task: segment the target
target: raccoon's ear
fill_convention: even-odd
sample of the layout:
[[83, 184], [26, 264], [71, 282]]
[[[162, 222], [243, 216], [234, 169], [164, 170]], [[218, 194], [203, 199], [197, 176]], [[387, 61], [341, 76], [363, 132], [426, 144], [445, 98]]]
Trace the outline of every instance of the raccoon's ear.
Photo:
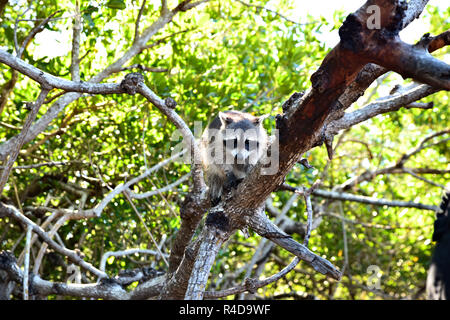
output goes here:
[[267, 115], [264, 115], [257, 117], [256, 118], [253, 122], [255, 125], [262, 125], [263, 121], [271, 115], [269, 114], [265, 114]]
[[220, 121], [221, 119], [222, 124], [226, 126], [227, 125], [231, 124], [233, 121], [233, 120], [228, 114], [223, 112], [219, 112], [219, 116], [218, 114]]

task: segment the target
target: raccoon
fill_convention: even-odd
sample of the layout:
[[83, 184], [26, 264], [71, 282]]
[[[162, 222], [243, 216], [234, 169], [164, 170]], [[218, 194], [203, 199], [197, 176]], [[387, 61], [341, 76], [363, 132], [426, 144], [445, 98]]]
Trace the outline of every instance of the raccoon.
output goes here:
[[203, 134], [201, 143], [202, 153], [202, 159], [211, 202], [215, 206], [220, 200], [224, 189], [229, 189], [238, 185], [248, 174], [253, 167], [263, 155], [267, 147], [268, 137], [266, 132], [262, 124], [267, 115], [257, 117], [245, 112], [230, 110], [231, 111], [219, 112], [218, 116], [213, 119]]

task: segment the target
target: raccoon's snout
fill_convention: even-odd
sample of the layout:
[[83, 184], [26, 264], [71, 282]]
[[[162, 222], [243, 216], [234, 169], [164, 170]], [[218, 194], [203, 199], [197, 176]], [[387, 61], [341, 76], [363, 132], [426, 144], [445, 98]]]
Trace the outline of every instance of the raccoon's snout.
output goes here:
[[235, 159], [234, 164], [239, 165], [244, 165], [248, 162], [248, 158], [247, 158], [241, 153], [237, 153], [235, 157]]

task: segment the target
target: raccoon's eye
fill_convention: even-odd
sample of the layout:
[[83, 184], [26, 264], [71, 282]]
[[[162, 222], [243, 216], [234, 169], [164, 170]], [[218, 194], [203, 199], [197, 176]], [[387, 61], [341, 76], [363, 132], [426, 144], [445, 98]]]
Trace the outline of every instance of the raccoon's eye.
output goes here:
[[237, 138], [233, 139], [223, 140], [223, 143], [224, 147], [232, 148], [230, 147], [233, 146], [233, 148], [237, 148], [237, 144], [238, 144]]
[[248, 151], [253, 150], [251, 151], [258, 149], [259, 147], [259, 143], [258, 141], [254, 142], [256, 141], [245, 140], [245, 149]]

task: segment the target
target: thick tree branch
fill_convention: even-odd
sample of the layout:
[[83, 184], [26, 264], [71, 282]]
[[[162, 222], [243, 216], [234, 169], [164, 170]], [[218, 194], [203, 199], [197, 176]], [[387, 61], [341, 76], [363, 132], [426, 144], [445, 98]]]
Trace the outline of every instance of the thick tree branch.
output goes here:
[[185, 298], [187, 300], [202, 300], [206, 285], [210, 272], [212, 266], [215, 260], [217, 254], [221, 246], [228, 238], [230, 234], [223, 230], [216, 228], [205, 228], [200, 239], [200, 245], [193, 267], [186, 291]]
[[264, 212], [261, 212], [249, 219], [248, 224], [255, 232], [264, 237], [267, 238], [298, 257], [302, 260], [311, 265], [316, 271], [333, 278], [339, 280], [341, 276], [340, 272], [327, 260], [317, 255], [301, 244], [297, 242], [288, 235], [282, 231], [268, 219]]
[[[48, 281], [41, 278], [37, 275], [30, 273], [28, 282], [31, 294], [48, 295], [54, 294], [63, 296], [82, 297], [98, 299], [115, 300], [127, 300], [146, 299], [158, 295], [165, 280], [165, 276], [158, 276], [146, 281], [139, 285], [133, 290], [128, 292], [122, 287], [121, 283], [128, 283], [130, 280], [128, 274], [110, 279], [103, 279], [96, 283], [88, 284], [74, 284]], [[3, 250], [0, 254], [0, 270], [6, 271], [11, 279], [17, 283], [23, 283], [26, 276], [17, 264], [15, 257], [11, 253]], [[140, 272], [133, 280], [138, 281], [146, 277]]]
[[427, 45], [429, 52], [433, 52], [437, 50], [446, 46], [450, 45], [450, 30], [449, 30], [437, 36], [429, 38], [429, 34], [426, 35], [428, 45]]
[[[436, 92], [439, 90], [425, 84], [412, 86], [408, 91], [396, 94], [395, 95], [378, 99], [361, 108], [349, 113], [344, 114], [344, 116], [328, 124], [326, 128], [325, 135], [334, 135], [340, 131], [348, 128], [381, 114], [398, 110], [402, 107], [411, 107], [412, 102], [419, 100]], [[428, 109], [429, 105], [425, 105], [424, 108]], [[415, 107], [423, 107], [419, 105]]]
[[[370, 52], [368, 56], [374, 62], [398, 73], [406, 78], [413, 78], [417, 80], [439, 89], [450, 90], [450, 66], [444, 62], [435, 58], [429, 54], [427, 48], [422, 48], [404, 43], [397, 37], [388, 40], [387, 44], [382, 45], [386, 38], [375, 42], [376, 50]], [[372, 45], [368, 45], [372, 48]]]
[[[299, 257], [296, 256], [289, 265], [279, 272], [265, 279], [260, 280], [249, 278], [247, 277], [242, 285], [235, 287], [216, 292], [207, 291], [204, 295], [205, 298], [218, 298], [241, 293], [247, 291], [251, 293], [255, 293], [257, 289], [268, 285], [269, 284], [277, 281], [283, 277], [292, 270], [294, 269], [297, 264], [301, 261]], [[307, 247], [309, 240], [311, 231], [313, 227], [312, 223], [313, 221], [312, 215], [313, 217], [312, 207], [310, 197], [311, 193], [319, 186], [320, 182], [321, 181], [317, 181], [311, 188], [301, 191], [305, 199], [307, 215], [307, 226], [303, 245]], [[283, 210], [285, 214], [288, 210]], [[255, 263], [250, 263], [251, 267]], [[280, 216], [284, 214], [281, 212]]]
[[78, 82], [72, 81], [57, 77], [47, 73], [10, 54], [3, 50], [0, 50], [0, 62], [5, 64], [25, 75], [47, 88], [55, 88], [70, 92], [74, 92], [94, 94], [102, 94], [123, 93], [125, 92], [120, 85], [115, 83], [111, 84], [106, 83]]
[[[371, 84], [375, 80], [389, 71], [389, 70], [385, 68], [369, 62], [359, 73], [355, 80], [347, 87], [345, 91], [338, 99], [335, 104], [337, 106], [337, 110], [328, 117], [327, 123], [339, 118], [342, 117], [344, 110], [351, 106], [359, 97], [363, 95], [365, 91]], [[413, 20], [419, 16], [428, 0], [419, 0], [415, 1], [409, 1], [408, 8], [405, 13], [404, 26], [406, 26]], [[448, 32], [444, 32], [444, 33], [433, 38], [428, 47], [429, 52], [431, 53], [449, 43], [446, 41], [442, 41], [443, 38], [448, 39]]]

